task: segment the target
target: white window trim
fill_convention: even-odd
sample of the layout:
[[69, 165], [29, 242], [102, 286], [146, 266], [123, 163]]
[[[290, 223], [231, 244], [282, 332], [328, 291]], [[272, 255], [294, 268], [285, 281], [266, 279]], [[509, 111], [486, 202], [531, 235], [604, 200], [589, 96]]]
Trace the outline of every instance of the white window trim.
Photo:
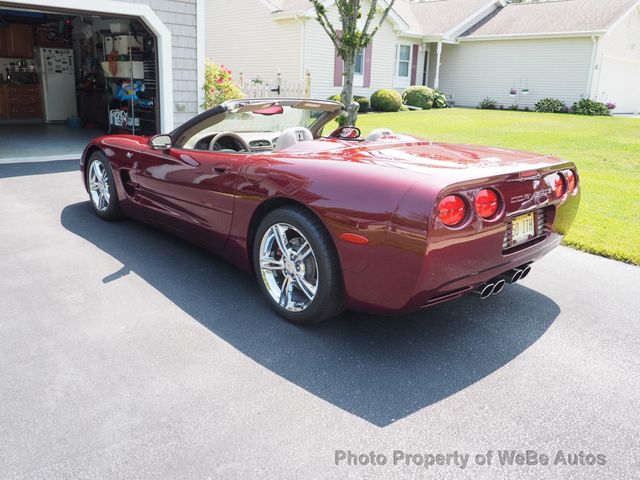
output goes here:
[[[394, 85], [399, 86], [409, 86], [411, 79], [411, 71], [413, 59], [413, 48], [412, 44], [401, 42], [396, 43], [396, 52], [394, 66]], [[409, 49], [408, 74], [406, 77], [399, 75], [400, 59], [399, 55], [401, 46], [407, 46]]]
[[[363, 49], [362, 52], [362, 74], [358, 74], [357, 72], [354, 73], [353, 86], [356, 87], [363, 87], [364, 85], [364, 76], [366, 68], [366, 49]], [[343, 70], [344, 72], [344, 67]]]
[[[93, 0], [89, 3], [85, 0], [56, 0], [54, 6], [50, 0], [3, 0], [3, 6], [7, 8], [27, 8], [46, 11], [57, 10], [67, 10], [82, 13], [93, 13], [97, 15], [111, 15], [116, 16], [139, 17], [157, 37], [158, 51], [158, 63], [160, 95], [160, 131], [169, 132], [175, 128], [174, 121], [172, 51], [171, 32], [149, 6], [141, 4], [109, 0]], [[198, 90], [201, 90], [202, 85], [198, 85]]]

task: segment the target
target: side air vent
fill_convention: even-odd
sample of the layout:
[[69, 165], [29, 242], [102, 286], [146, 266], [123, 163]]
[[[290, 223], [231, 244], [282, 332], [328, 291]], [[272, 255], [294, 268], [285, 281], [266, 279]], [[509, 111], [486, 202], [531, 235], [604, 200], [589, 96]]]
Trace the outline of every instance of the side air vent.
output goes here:
[[137, 185], [132, 181], [130, 175], [130, 171], [126, 169], [120, 169], [120, 175], [126, 194], [131, 197], [135, 195], [135, 189]]

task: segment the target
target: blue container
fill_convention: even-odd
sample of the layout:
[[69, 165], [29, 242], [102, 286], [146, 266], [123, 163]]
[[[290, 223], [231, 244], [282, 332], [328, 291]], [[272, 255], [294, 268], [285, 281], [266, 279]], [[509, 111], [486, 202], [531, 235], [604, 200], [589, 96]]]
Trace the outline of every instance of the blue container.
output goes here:
[[80, 117], [74, 116], [70, 117], [68, 117], [67, 122], [68, 128], [73, 129], [77, 129], [81, 128], [81, 121]]

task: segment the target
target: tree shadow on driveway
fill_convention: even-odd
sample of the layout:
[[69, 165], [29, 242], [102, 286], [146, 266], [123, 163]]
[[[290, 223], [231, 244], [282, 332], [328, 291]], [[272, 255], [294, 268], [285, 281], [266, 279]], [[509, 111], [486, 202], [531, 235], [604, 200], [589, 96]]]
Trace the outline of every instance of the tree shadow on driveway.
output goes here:
[[253, 278], [205, 251], [157, 230], [133, 221], [105, 222], [94, 216], [88, 201], [67, 206], [62, 212], [61, 223], [66, 229], [90, 242], [122, 263], [123, 268], [104, 278], [103, 282], [113, 281], [129, 272], [134, 272], [201, 324], [261, 365], [315, 395], [378, 426], [385, 426], [466, 388], [507, 364], [541, 337], [559, 314], [560, 308], [547, 297], [519, 285], [508, 286], [502, 294], [485, 301], [472, 297], [466, 297], [403, 317], [380, 317], [348, 312], [335, 319], [311, 328], [297, 327], [282, 320], [270, 310]]

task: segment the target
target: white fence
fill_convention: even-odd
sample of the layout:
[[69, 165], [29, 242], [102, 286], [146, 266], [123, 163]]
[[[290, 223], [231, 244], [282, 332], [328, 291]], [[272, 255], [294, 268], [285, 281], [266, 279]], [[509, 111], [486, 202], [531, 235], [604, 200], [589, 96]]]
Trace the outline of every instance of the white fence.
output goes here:
[[238, 84], [245, 95], [249, 98], [280, 97], [301, 98], [309, 98], [311, 90], [311, 76], [309, 72], [305, 73], [305, 78], [301, 80], [292, 80], [285, 78], [278, 72], [275, 79], [271, 80], [255, 79], [249, 79], [241, 72], [238, 76]]

